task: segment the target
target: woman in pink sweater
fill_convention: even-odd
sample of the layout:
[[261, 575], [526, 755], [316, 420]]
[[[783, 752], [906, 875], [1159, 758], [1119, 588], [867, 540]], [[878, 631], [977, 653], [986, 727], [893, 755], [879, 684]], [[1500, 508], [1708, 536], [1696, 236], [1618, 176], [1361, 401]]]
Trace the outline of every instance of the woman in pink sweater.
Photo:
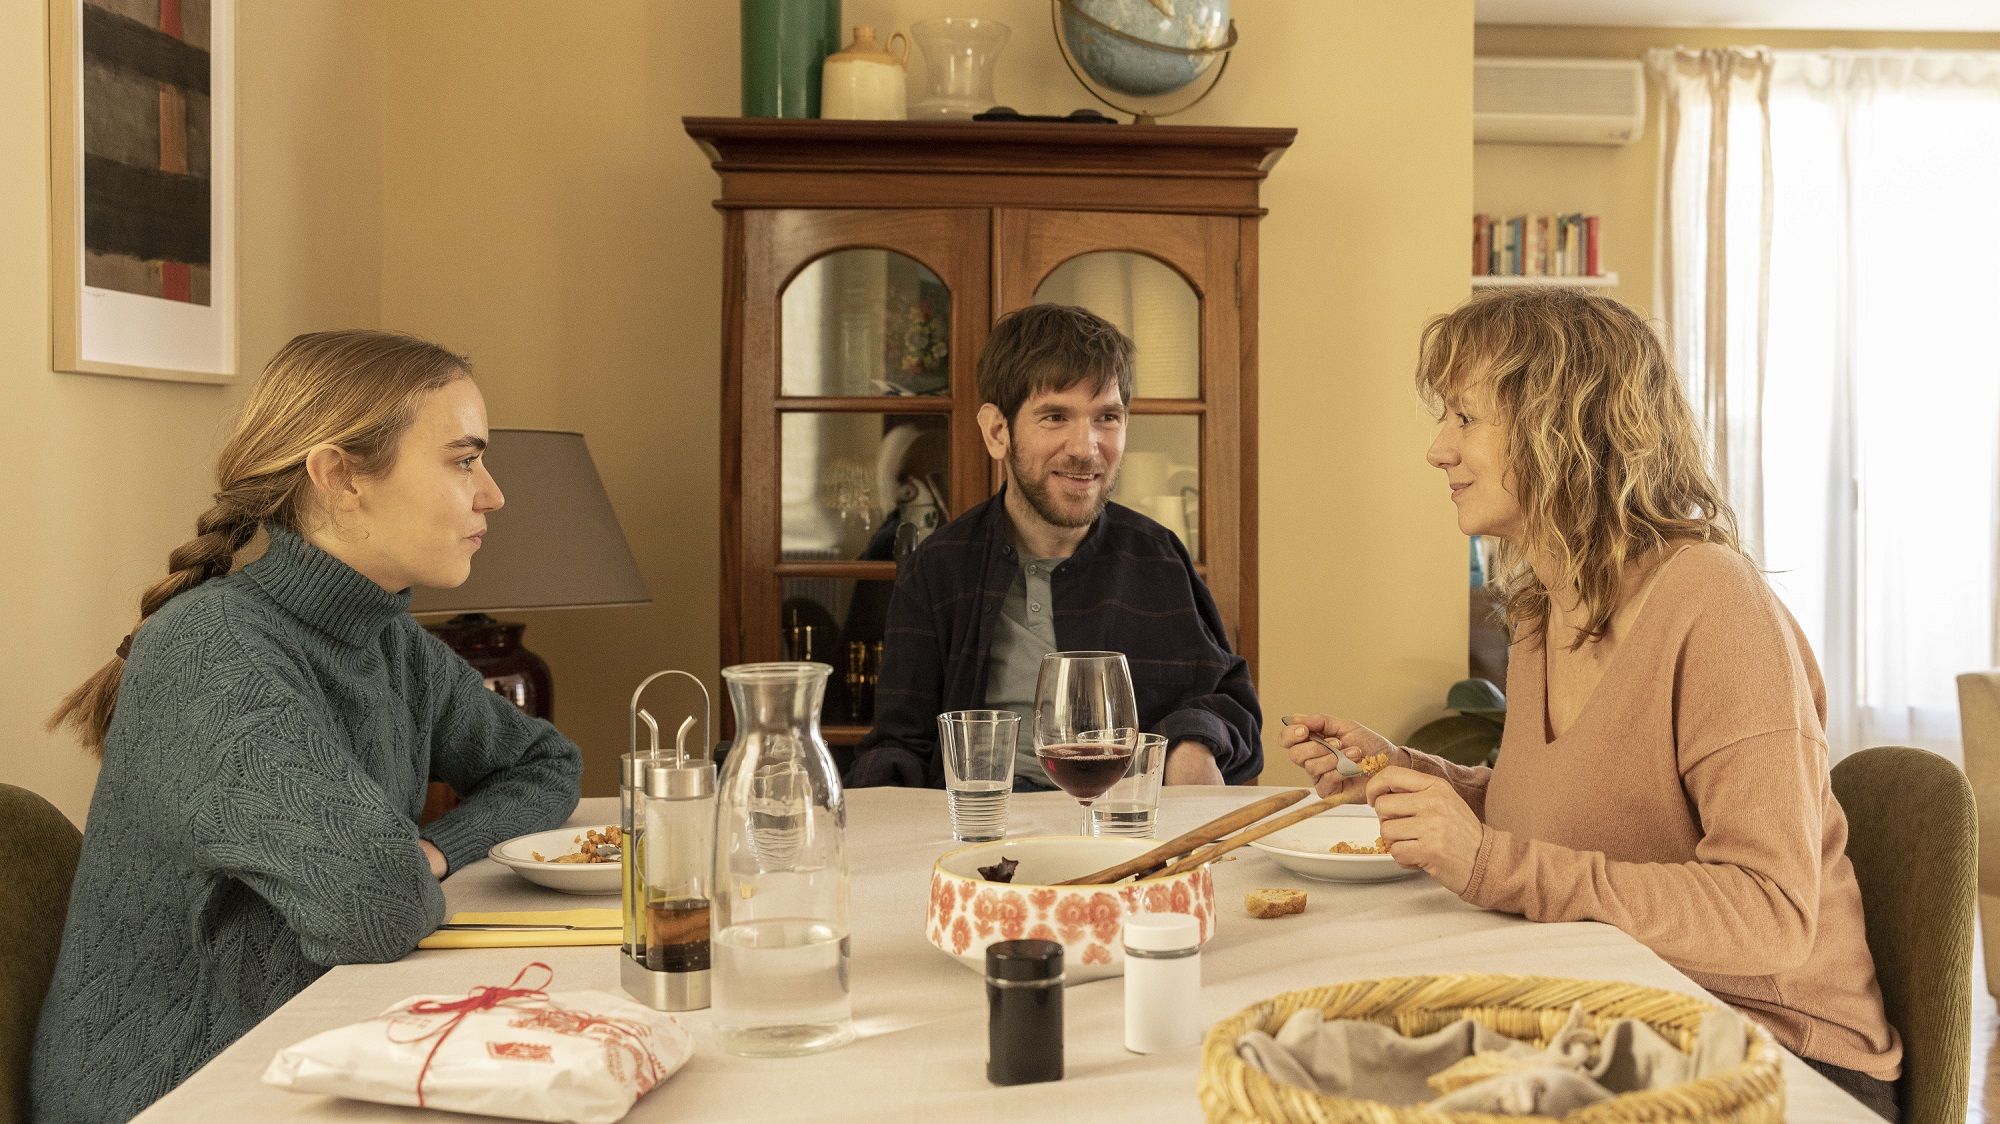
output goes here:
[[1552, 922], [1595, 920], [1619, 926], [1713, 993], [1768, 1026], [1781, 1043], [1892, 1121], [1902, 1046], [1886, 1019], [1866, 940], [1859, 889], [1844, 851], [1848, 824], [1830, 789], [1821, 678], [1805, 637], [1739, 546], [1732, 514], [1704, 459], [1696, 422], [1658, 338], [1631, 310], [1611, 299], [1550, 289], [1490, 292], [1431, 322], [1423, 336], [1417, 383], [1443, 422], [1427, 458], [1446, 475], [1461, 532], [1499, 540], [1496, 578], [1513, 638], [1507, 687], [1510, 716], [1496, 767], [1466, 768], [1390, 743], [1369, 728], [1329, 715], [1305, 716], [1282, 735], [1292, 757], [1329, 793], [1345, 783], [1307, 732], [1322, 735], [1355, 760], [1386, 751], [1390, 766], [1364, 783], [1396, 860], [1424, 870], [1470, 904]]

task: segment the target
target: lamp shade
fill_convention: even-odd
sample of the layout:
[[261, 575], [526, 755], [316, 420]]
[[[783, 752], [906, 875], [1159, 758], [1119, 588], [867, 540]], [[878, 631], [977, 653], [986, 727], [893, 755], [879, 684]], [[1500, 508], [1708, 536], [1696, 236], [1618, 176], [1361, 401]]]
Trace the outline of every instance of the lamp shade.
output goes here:
[[505, 497], [505, 505], [487, 516], [488, 531], [481, 549], [473, 556], [470, 579], [455, 589], [416, 589], [411, 613], [482, 612], [642, 604], [651, 601], [581, 434], [567, 431], [495, 428], [490, 431], [487, 463]]

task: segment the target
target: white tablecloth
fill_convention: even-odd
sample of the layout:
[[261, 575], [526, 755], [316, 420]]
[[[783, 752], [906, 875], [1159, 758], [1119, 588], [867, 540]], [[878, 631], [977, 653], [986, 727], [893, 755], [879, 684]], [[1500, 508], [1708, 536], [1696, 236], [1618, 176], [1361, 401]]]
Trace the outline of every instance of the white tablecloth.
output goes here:
[[[841, 1049], [797, 1060], [746, 1060], [725, 1055], [704, 1044], [686, 1068], [638, 1104], [626, 1120], [994, 1120], [1198, 1120], [1198, 1047], [1149, 1057], [1129, 1054], [1122, 1047], [1122, 979], [1071, 986], [1066, 995], [1066, 1077], [1059, 1083], [997, 1088], [985, 1082], [986, 1014], [982, 978], [931, 947], [922, 934], [930, 865], [950, 844], [942, 792], [866, 788], [848, 793], [852, 903], [852, 998], [860, 1040]], [[1621, 931], [1596, 923], [1539, 925], [1467, 906], [1423, 875], [1378, 884], [1331, 884], [1299, 879], [1253, 848], [1215, 869], [1218, 927], [1203, 955], [1203, 1012], [1211, 1022], [1280, 992], [1350, 979], [1441, 972], [1510, 972], [1622, 980], [1695, 994], [1702, 989]], [[402, 997], [504, 984], [530, 959], [554, 966], [553, 990], [620, 990], [615, 947], [418, 951], [393, 964], [335, 967], [140, 1117], [148, 1123], [179, 1121], [411, 1119], [449, 1115], [288, 1093], [263, 1086], [258, 1079], [276, 1050], [318, 1032], [373, 1016]], [[497, 864], [482, 861], [448, 878], [444, 888], [452, 911], [569, 908], [618, 900], [572, 897], [532, 886]], [[1784, 1062], [1790, 1120], [1875, 1122], [1875, 1116], [1789, 1054]], [[1249, 800], [1246, 790], [1170, 789], [1162, 803], [1159, 835], [1168, 838]], [[1052, 793], [1013, 797], [1011, 835], [1073, 832], [1079, 812], [1068, 796]], [[1266, 921], [1251, 919], [1241, 907], [1247, 889], [1295, 885], [1311, 893], [1306, 915]], [[615, 798], [584, 800], [572, 825], [601, 825], [618, 819]], [[684, 1015], [700, 1037], [707, 1015]]]

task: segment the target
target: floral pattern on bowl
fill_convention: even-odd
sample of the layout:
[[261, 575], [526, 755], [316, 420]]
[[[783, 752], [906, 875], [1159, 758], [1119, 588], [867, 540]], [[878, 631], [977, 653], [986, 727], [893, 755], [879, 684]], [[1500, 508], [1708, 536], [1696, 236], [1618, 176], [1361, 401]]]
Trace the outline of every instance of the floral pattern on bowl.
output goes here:
[[[945, 853], [934, 865], [927, 908], [926, 937], [933, 945], [975, 971], [983, 972], [985, 948], [998, 940], [1049, 939], [1063, 944], [1066, 983], [1078, 983], [1123, 973], [1124, 956], [1120, 936], [1125, 917], [1142, 912], [1176, 912], [1196, 917], [1204, 944], [1214, 930], [1214, 890], [1207, 866], [1170, 877], [1112, 885], [1059, 886], [1052, 883], [1111, 866], [1150, 850], [1156, 842], [1143, 839], [1068, 837], [1028, 837], [973, 845]], [[1021, 861], [1013, 883], [986, 881], [976, 869], [1004, 857]]]

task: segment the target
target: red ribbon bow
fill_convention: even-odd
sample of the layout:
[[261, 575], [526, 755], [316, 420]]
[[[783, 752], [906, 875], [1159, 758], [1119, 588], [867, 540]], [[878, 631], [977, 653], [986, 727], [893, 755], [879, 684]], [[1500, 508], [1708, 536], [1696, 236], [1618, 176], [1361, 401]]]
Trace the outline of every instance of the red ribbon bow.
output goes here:
[[[406, 1011], [416, 1015], [450, 1014], [451, 1018], [414, 1039], [398, 1040], [407, 1043], [419, 1042], [435, 1035], [437, 1040], [432, 1045], [419, 1072], [416, 1085], [417, 1107], [425, 1107], [424, 1081], [438, 1050], [463, 1019], [474, 1011], [487, 1010], [517, 999], [532, 999], [546, 1002], [548, 998], [545, 988], [553, 979], [553, 969], [543, 962], [531, 962], [520, 970], [510, 984], [504, 987], [476, 987], [466, 998], [449, 1001], [421, 1000], [411, 1004]], [[530, 972], [539, 967], [546, 976], [539, 987], [517, 987]]]
[[[451, 1018], [415, 1038], [395, 1040], [405, 1044], [420, 1042], [427, 1038], [436, 1037], [419, 1072], [416, 1083], [417, 1107], [425, 1107], [424, 1082], [437, 1052], [463, 1019], [475, 1011], [488, 1010], [523, 998], [547, 1006], [550, 1001], [545, 989], [553, 980], [553, 970], [544, 962], [532, 962], [522, 968], [509, 985], [502, 987], [483, 986], [475, 988], [464, 998], [450, 1001], [420, 1000], [405, 1008], [406, 1013], [417, 1015], [449, 1014]], [[663, 1078], [658, 1060], [647, 1043], [647, 1030], [626, 1020], [575, 1015], [577, 1033], [600, 1026], [631, 1039], [641, 1062], [641, 1093]], [[546, 975], [538, 987], [518, 987], [531, 970], [538, 968]]]

